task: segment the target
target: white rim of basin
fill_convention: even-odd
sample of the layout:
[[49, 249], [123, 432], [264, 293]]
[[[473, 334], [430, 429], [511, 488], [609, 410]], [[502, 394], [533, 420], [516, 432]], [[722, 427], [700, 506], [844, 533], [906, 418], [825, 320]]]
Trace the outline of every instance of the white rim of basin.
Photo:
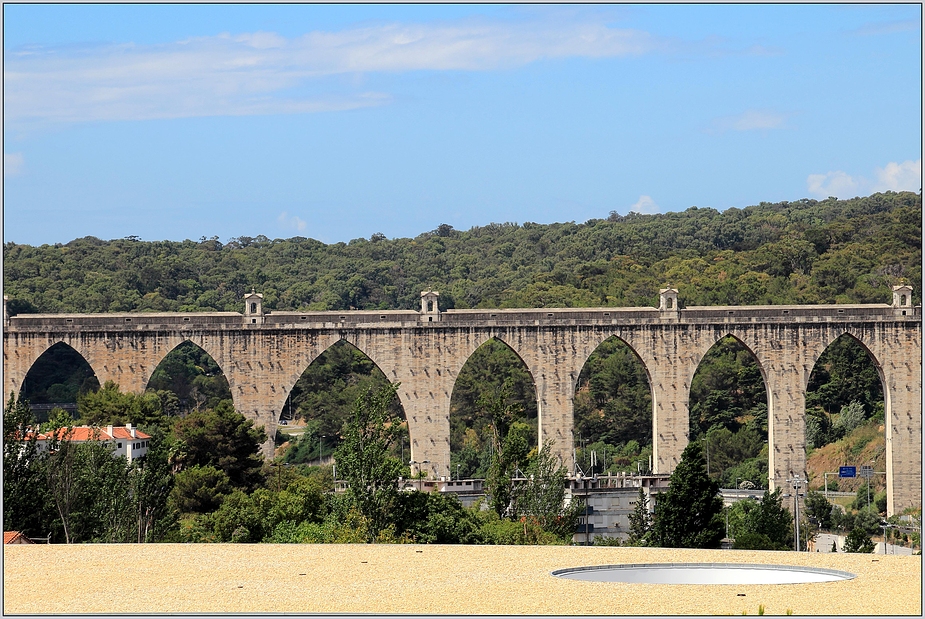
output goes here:
[[554, 577], [597, 582], [612, 582], [658, 584], [708, 584], [731, 585], [754, 584], [796, 584], [839, 581], [856, 578], [855, 574], [833, 569], [786, 565], [719, 563], [662, 563], [658, 564], [627, 564], [575, 567], [556, 570], [551, 573]]

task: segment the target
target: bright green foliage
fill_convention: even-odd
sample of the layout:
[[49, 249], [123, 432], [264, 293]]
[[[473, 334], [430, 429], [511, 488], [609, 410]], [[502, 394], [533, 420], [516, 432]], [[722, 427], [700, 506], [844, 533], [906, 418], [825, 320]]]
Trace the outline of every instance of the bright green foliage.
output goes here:
[[366, 392], [356, 399], [351, 417], [343, 429], [341, 442], [334, 454], [340, 476], [347, 484], [347, 496], [349, 503], [364, 517], [368, 529], [366, 542], [375, 542], [380, 533], [386, 530], [390, 520], [389, 510], [396, 497], [398, 479], [404, 467], [399, 459], [390, 454], [399, 436], [399, 425], [391, 413], [391, 404], [396, 397], [397, 383], [374, 392]]
[[857, 401], [853, 401], [849, 404], [842, 407], [833, 424], [833, 429], [835, 436], [839, 438], [847, 435], [865, 422], [865, 418], [864, 409], [861, 403]]
[[233, 486], [239, 488], [252, 489], [262, 481], [261, 469], [263, 460], [259, 453], [260, 445], [267, 439], [262, 427], [254, 428], [253, 422], [234, 410], [229, 401], [223, 401], [214, 409], [193, 412], [175, 423], [173, 431], [177, 444], [176, 464], [182, 467], [199, 466], [212, 466], [224, 472]]
[[869, 533], [860, 527], [854, 527], [846, 538], [843, 548], [844, 552], [849, 553], [871, 553], [876, 548], [875, 544], [872, 540]]
[[699, 442], [693, 441], [685, 448], [680, 461], [669, 479], [669, 489], [656, 497], [654, 521], [647, 538], [647, 545], [662, 547], [719, 548], [721, 540], [724, 536], [725, 524], [721, 516], [723, 505], [717, 484], [707, 476], [703, 456]]
[[524, 516], [519, 520], [512, 520], [505, 518], [499, 518], [492, 510], [484, 512], [479, 512], [478, 517], [481, 521], [480, 534], [485, 544], [496, 545], [560, 545], [566, 543], [562, 538], [550, 532], [544, 530], [536, 520]]

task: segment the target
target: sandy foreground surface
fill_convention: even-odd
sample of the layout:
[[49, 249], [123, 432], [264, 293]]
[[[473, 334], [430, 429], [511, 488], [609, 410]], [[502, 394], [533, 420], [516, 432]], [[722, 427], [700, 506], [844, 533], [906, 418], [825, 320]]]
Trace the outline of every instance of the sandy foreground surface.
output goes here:
[[[37, 545], [3, 546], [3, 614], [96, 613], [264, 613], [567, 614], [625, 615], [660, 614], [758, 615], [759, 603], [768, 615], [859, 615], [922, 615], [922, 557], [914, 556], [588, 547], [459, 546], [439, 545], [318, 545], [257, 544]], [[856, 579], [825, 583], [774, 585], [666, 585], [588, 582], [553, 577], [552, 570], [570, 567], [632, 563], [684, 563], [688, 562], [793, 565], [843, 570], [857, 575]]]

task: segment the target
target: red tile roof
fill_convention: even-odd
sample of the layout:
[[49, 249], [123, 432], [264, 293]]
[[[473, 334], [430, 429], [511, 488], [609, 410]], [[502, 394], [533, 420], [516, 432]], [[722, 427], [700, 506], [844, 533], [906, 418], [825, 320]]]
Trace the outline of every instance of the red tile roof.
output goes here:
[[48, 440], [56, 436], [60, 440], [66, 439], [76, 442], [84, 442], [92, 440], [99, 440], [104, 441], [116, 439], [129, 440], [143, 440], [150, 439], [151, 436], [136, 429], [134, 438], [132, 437], [128, 429], [123, 426], [117, 426], [113, 427], [112, 436], [107, 431], [108, 428], [100, 428], [85, 426], [76, 426], [71, 428], [69, 434], [65, 428], [60, 429], [56, 432], [42, 433], [38, 435], [38, 440]]
[[17, 531], [4, 531], [4, 537], [3, 544], [24, 543], [34, 543], [21, 532]]

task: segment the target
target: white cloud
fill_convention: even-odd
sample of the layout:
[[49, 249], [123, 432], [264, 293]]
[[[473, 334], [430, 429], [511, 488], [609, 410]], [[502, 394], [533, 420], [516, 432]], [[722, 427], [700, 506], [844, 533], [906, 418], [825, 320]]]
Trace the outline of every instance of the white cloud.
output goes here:
[[290, 217], [286, 211], [283, 211], [277, 219], [278, 223], [285, 229], [293, 229], [299, 231], [304, 231], [307, 225], [305, 221], [295, 215]]
[[520, 66], [543, 59], [573, 57], [593, 58], [637, 55], [652, 51], [664, 43], [641, 31], [608, 27], [605, 23], [530, 21], [515, 24], [475, 20], [419, 24], [380, 24], [333, 32], [318, 31], [288, 39], [274, 33], [262, 32], [194, 38], [162, 45], [127, 44], [58, 48], [33, 47], [6, 52], [4, 67], [5, 121], [68, 122], [335, 111], [380, 105], [391, 100], [386, 93], [370, 92], [331, 96], [291, 93], [292, 89], [310, 87], [317, 78], [330, 75], [425, 70], [458, 70], [479, 71]]
[[913, 191], [918, 192], [922, 186], [922, 163], [921, 158], [915, 161], [908, 160], [902, 163], [889, 162], [884, 168], [876, 168], [875, 173], [877, 180], [874, 185], [874, 191]]
[[807, 188], [811, 195], [822, 198], [832, 196], [840, 198], [868, 195], [872, 193], [887, 191], [913, 191], [918, 192], [921, 188], [921, 159], [914, 161], [909, 160], [901, 163], [891, 162], [882, 168], [876, 168], [874, 172], [875, 182], [863, 176], [852, 176], [843, 171], [831, 171], [824, 174], [812, 174], [807, 177]]
[[734, 131], [750, 131], [775, 129], [783, 127], [787, 117], [785, 114], [768, 110], [747, 110], [741, 114], [737, 115], [718, 118], [713, 121], [713, 126], [714, 130], [719, 132]]
[[628, 209], [629, 211], [644, 214], [652, 214], [661, 213], [660, 208], [650, 196], [646, 195], [641, 195], [638, 201]]
[[22, 153], [4, 153], [4, 177], [8, 178], [18, 176], [23, 173], [24, 159]]
[[842, 171], [836, 171], [823, 174], [812, 174], [807, 177], [807, 186], [810, 193], [823, 198], [831, 196], [842, 198], [847, 198], [859, 195], [858, 188], [867, 181], [860, 179], [856, 179]]

